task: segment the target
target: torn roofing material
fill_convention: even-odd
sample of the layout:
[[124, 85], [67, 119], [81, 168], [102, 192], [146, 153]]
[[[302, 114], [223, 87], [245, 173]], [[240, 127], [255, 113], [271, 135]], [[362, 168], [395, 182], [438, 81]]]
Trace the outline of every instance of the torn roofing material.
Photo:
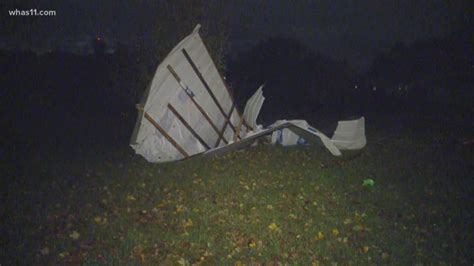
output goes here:
[[[199, 24], [190, 35], [183, 39], [159, 65], [143, 100], [138, 106], [139, 112], [136, 126], [130, 144], [135, 151], [151, 162], [161, 162], [182, 159], [228, 143], [232, 140], [237, 131], [237, 127], [242, 117], [236, 108], [230, 92], [219, 73], [206, 48], [199, 34]], [[241, 138], [249, 128], [244, 121], [236, 137], [237, 140]]]
[[263, 104], [265, 98], [263, 95], [263, 90], [262, 90], [264, 85], [261, 85], [251, 98], [248, 101], [245, 107], [244, 114], [244, 118], [252, 128], [257, 128], [257, 125], [256, 120]]
[[366, 118], [362, 117], [356, 120], [339, 121], [336, 129], [331, 140], [334, 144], [334, 145], [340, 149], [347, 150], [355, 150], [362, 149], [367, 143], [365, 135], [365, 119]]
[[246, 137], [239, 141], [214, 149], [210, 150], [205, 153], [210, 154], [216, 154], [229, 151], [236, 150], [250, 146], [254, 141], [262, 137], [267, 136], [278, 130], [288, 129], [295, 133], [299, 136], [303, 137], [310, 142], [315, 142], [315, 140], [320, 139], [324, 145], [332, 154], [336, 156], [340, 156], [341, 154], [340, 150], [335, 146], [329, 138], [319, 131], [315, 129], [310, 126], [306, 126], [302, 125], [301, 121], [307, 124], [305, 120], [291, 120], [293, 121], [280, 120], [275, 123], [267, 128], [260, 130], [256, 132], [250, 132]]
[[228, 88], [218, 70], [200, 36], [198, 24], [191, 34], [186, 37], [171, 51], [158, 67], [151, 83], [137, 107], [139, 111], [136, 124], [132, 136], [130, 144], [137, 154], [142, 155], [148, 162], [163, 162], [184, 159], [198, 154], [205, 153], [212, 154], [242, 148], [252, 144], [257, 139], [274, 133], [280, 130], [290, 130], [292, 134], [285, 134], [289, 139], [281, 144], [290, 145], [302, 137], [309, 141], [316, 138], [321, 140], [324, 146], [335, 156], [341, 155], [340, 149], [355, 149], [363, 147], [365, 143], [364, 120], [340, 121], [332, 140], [302, 120], [280, 120], [264, 130], [256, 121], [264, 101], [262, 85], [248, 101], [243, 116], [239, 113]]

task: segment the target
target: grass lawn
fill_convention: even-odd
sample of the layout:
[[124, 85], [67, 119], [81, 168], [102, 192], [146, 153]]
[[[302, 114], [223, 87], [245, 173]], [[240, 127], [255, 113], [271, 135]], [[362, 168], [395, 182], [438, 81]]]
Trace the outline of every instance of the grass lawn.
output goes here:
[[[386, 264], [406, 265], [417, 264], [474, 264], [473, 169], [473, 148], [455, 140], [473, 133], [471, 129], [456, 128], [448, 130], [428, 119], [419, 119], [404, 128], [388, 127], [377, 117], [366, 117], [368, 146], [361, 152], [345, 155], [341, 158], [332, 157], [323, 147], [296, 147], [260, 146], [226, 154], [220, 157], [200, 156], [184, 161], [164, 164], [149, 164], [125, 146], [116, 149], [86, 148], [75, 155], [58, 155], [51, 151], [39, 151], [24, 164], [2, 163], [2, 228], [0, 265], [90, 264], [131, 265], [137, 264], [186, 265], [194, 264], [215, 265], [275, 263], [309, 265], [340, 263], [345, 265]], [[375, 181], [374, 187], [363, 186], [362, 181], [369, 177]]]

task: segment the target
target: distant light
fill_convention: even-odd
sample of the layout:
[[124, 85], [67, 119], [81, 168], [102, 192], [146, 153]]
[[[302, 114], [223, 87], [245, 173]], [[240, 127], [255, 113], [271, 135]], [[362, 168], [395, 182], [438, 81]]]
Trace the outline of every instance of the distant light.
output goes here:
[[373, 88], [373, 91], [376, 91], [377, 89], [375, 85]]
[[358, 89], [358, 86], [356, 84], [354, 88], [357, 89]]
[[101, 41], [102, 39], [99, 37], [96, 38], [97, 41]]

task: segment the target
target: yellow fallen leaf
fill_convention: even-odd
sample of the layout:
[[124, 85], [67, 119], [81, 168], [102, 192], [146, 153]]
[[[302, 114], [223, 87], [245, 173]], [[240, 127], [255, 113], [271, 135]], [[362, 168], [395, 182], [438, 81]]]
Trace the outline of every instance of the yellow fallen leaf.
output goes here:
[[270, 231], [274, 231], [278, 229], [278, 227], [275, 223], [271, 223], [268, 227], [268, 228]]
[[74, 240], [77, 240], [80, 236], [80, 235], [77, 231], [73, 231], [69, 236]]
[[126, 199], [128, 200], [126, 201], [136, 201], [136, 198], [132, 195], [127, 195]]
[[256, 244], [255, 241], [251, 240], [248, 245], [250, 248], [256, 248]]
[[101, 216], [97, 216], [94, 218], [94, 222], [99, 225], [103, 225], [107, 224], [107, 218], [103, 217], [105, 218], [99, 217]]
[[161, 209], [165, 207], [166, 205], [166, 203], [162, 202], [156, 205], [157, 210], [158, 209]]
[[368, 252], [370, 248], [368, 246], [364, 246], [362, 249], [363, 254], [364, 253], [367, 253]]
[[333, 228], [335, 229], [332, 229], [332, 233], [334, 236], [338, 236], [339, 234], [339, 230], [337, 228]]
[[69, 252], [65, 251], [60, 253], [59, 252], [59, 256], [62, 258], [63, 258], [69, 255]]
[[177, 213], [181, 213], [185, 211], [185, 207], [182, 205], [177, 205], [176, 207], [176, 211]]
[[185, 228], [193, 226], [193, 222], [191, 218], [189, 218], [185, 221], [184, 226]]
[[235, 266], [243, 266], [243, 263], [239, 260], [235, 262]]
[[315, 238], [315, 239], [319, 241], [319, 240], [323, 240], [325, 236], [323, 232], [319, 231]]

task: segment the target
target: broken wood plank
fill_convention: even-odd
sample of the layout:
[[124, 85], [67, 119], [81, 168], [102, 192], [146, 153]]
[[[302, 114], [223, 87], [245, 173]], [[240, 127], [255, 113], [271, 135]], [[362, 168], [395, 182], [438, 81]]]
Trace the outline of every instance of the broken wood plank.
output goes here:
[[147, 120], [167, 139], [185, 158], [189, 157], [188, 153], [166, 132], [147, 112], [144, 112], [144, 115]]
[[[226, 113], [219, 102], [206, 81], [203, 76], [202, 74], [197, 67], [190, 56], [184, 48], [183, 47], [182, 51], [185, 57], [200, 80], [211, 97], [220, 111], [223, 116], [226, 117]], [[236, 130], [232, 123], [230, 123], [230, 125], [235, 134]], [[231, 100], [232, 102], [232, 97]]]
[[230, 123], [230, 120], [229, 120], [235, 107], [235, 104], [233, 103], [230, 111], [228, 115], [227, 114], [225, 118], [224, 124], [216, 142], [215, 147], [218, 147], [219, 144], [221, 139], [222, 139], [224, 134], [227, 127], [227, 124]]
[[[212, 56], [211, 55], [210, 58], [211, 60], [220, 77], [229, 96], [232, 102], [235, 103], [234, 96], [233, 92], [226, 82], [225, 78], [224, 77], [217, 67], [217, 65], [214, 60]], [[203, 45], [206, 50], [206, 52], [210, 55], [209, 50], [207, 46], [203, 41], [202, 43]], [[243, 113], [242, 115], [236, 107], [236, 111], [239, 118], [243, 117]], [[244, 124], [249, 130], [249, 127], [244, 119]], [[236, 132], [235, 128], [234, 131], [235, 132]]]
[[[213, 129], [214, 129], [217, 135], [221, 134], [218, 128], [207, 113], [197, 101], [188, 93], [186, 88], [183, 86], [187, 86], [181, 82], [181, 79], [171, 65], [168, 65], [167, 67], [179, 85], [186, 93], [190, 98], [193, 103]], [[227, 145], [229, 143], [228, 142], [224, 137], [223, 140]]]
[[168, 102], [168, 107], [171, 111], [181, 122], [191, 133], [202, 145], [206, 147], [207, 150], [211, 149], [210, 148], [208, 145], [186, 121], [173, 106], [169, 103]]

